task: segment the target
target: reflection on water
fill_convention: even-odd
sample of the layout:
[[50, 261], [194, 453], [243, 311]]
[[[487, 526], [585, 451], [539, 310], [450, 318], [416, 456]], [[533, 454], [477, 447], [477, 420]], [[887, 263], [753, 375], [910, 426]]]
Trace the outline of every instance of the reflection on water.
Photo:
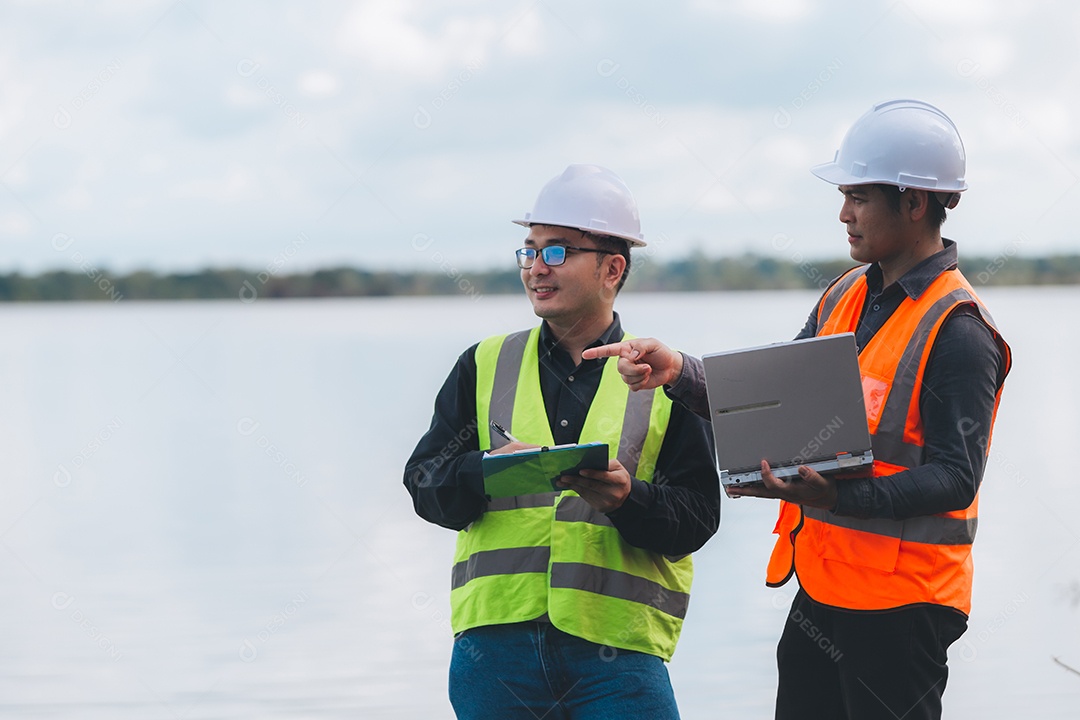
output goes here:
[[[6, 601], [0, 617], [0, 716], [57, 718], [452, 717], [445, 691], [450, 645], [448, 582], [454, 534], [416, 518], [400, 479], [403, 462], [428, 423], [434, 395], [459, 352], [486, 335], [530, 326], [534, 321], [522, 297], [388, 299], [384, 300], [6, 306], [0, 316], [6, 347], [2, 362], [0, 422], [8, 466], [0, 506], [0, 578]], [[1080, 499], [1072, 471], [1050, 470], [1076, 444], [1080, 388], [1073, 368], [1080, 343], [1074, 330], [1039, 333], [1033, 319], [1052, 306], [1067, 319], [1080, 303], [1077, 289], [1010, 289], [983, 293], [1016, 353], [1016, 367], [1007, 385], [982, 498], [973, 613], [969, 631], [952, 649], [947, 717], [1073, 717], [1080, 700], [1080, 679], [1052, 659], [1080, 669], [1080, 523], [1071, 510]], [[670, 672], [685, 717], [771, 718], [775, 678], [773, 653], [793, 588], [766, 589], [762, 582], [776, 506], [749, 498], [725, 503], [720, 533], [699, 553], [690, 615]], [[815, 295], [798, 293], [625, 296], [618, 303], [627, 329], [699, 353], [791, 338], [801, 326]]]

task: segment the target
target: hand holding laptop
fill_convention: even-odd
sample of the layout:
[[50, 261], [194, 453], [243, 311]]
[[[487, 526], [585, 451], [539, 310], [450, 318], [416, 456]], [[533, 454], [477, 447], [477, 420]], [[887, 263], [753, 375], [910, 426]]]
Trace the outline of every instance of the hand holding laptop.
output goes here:
[[[852, 332], [705, 355], [703, 361], [721, 482], [729, 497], [751, 496], [783, 499], [797, 504], [833, 509], [837, 501], [836, 481], [872, 473], [873, 454], [867, 425], [856, 346]], [[631, 390], [650, 389], [676, 382], [682, 373], [682, 356], [654, 338], [641, 338], [584, 350], [583, 359], [618, 357], [618, 371]]]
[[[843, 333], [705, 355], [703, 361], [721, 482], [725, 488], [752, 486], [765, 493], [740, 493], [765, 497], [777, 497], [805, 504], [835, 502], [835, 486], [824, 482], [824, 476], [834, 480], [857, 473], [870, 473], [873, 461], [872, 444], [868, 429], [856, 347], [852, 333]], [[762, 467], [768, 467], [773, 483], [765, 486]]]
[[792, 503], [831, 510], [837, 505], [837, 496], [836, 479], [824, 476], [805, 466], [800, 466], [798, 475], [788, 478], [776, 478], [771, 471], [768, 462], [763, 460], [761, 464], [761, 483], [725, 486], [725, 490], [728, 496], [734, 498], [746, 496], [781, 499]]

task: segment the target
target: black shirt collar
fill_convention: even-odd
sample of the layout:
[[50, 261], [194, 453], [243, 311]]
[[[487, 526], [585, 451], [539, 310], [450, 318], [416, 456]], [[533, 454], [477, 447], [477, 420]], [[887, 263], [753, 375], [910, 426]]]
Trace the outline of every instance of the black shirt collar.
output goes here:
[[[956, 242], [943, 237], [944, 249], [921, 262], [906, 273], [896, 283], [911, 299], [918, 299], [921, 295], [936, 278], [944, 272], [956, 268], [958, 263], [958, 255]], [[868, 269], [866, 275], [869, 290], [871, 294], [876, 295], [882, 293], [883, 274], [878, 264], [874, 263]]]
[[[617, 311], [614, 315], [613, 321], [603, 333], [595, 340], [585, 347], [589, 348], [596, 347], [621, 341], [623, 334], [621, 327], [621, 322]], [[546, 320], [542, 322], [540, 333], [540, 340], [541, 346], [548, 354], [558, 348], [558, 342]]]

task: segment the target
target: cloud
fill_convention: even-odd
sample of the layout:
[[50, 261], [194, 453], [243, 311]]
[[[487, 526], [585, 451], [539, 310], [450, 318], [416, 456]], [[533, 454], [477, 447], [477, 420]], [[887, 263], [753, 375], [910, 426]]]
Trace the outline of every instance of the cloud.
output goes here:
[[336, 96], [340, 91], [340, 83], [336, 75], [325, 71], [312, 71], [303, 75], [298, 82], [301, 93], [309, 97], [322, 99]]
[[223, 175], [188, 180], [171, 187], [170, 196], [176, 199], [199, 199], [218, 204], [230, 204], [254, 197], [259, 189], [254, 174], [249, 168], [233, 165], [228, 166]]
[[763, 21], [779, 23], [796, 23], [806, 18], [813, 10], [814, 3], [809, 0], [776, 0], [772, 2], [758, 2], [754, 0], [738, 0], [728, 3], [717, 3], [706, 0], [695, 0], [691, 5], [692, 10], [708, 15], [735, 15]]
[[[619, 171], [637, 196], [646, 235], [664, 238], [663, 257], [675, 257], [699, 246], [718, 253], [765, 247], [777, 231], [794, 238], [805, 257], [841, 255], [834, 191], [809, 175], [807, 167], [830, 158], [848, 126], [876, 100], [911, 95], [937, 103], [955, 118], [968, 147], [971, 193], [945, 227], [977, 238], [981, 249], [1004, 248], [1020, 231], [1032, 233], [1025, 253], [1075, 247], [1069, 209], [1080, 169], [1076, 56], [1044, 49], [1069, 46], [1080, 10], [1062, 1], [1037, 12], [1018, 6], [923, 2], [854, 5], [840, 12], [823, 2], [642, 5], [549, 2], [506, 5], [487, 0], [442, 4], [378, 1], [359, 4], [212, 4], [187, 0], [174, 5], [56, 10], [37, 4], [0, 7], [0, 224], [7, 267], [31, 271], [61, 262], [47, 244], [57, 231], [78, 238], [80, 252], [100, 266], [174, 268], [224, 261], [262, 267], [301, 231], [311, 238], [294, 263], [344, 262], [392, 268], [418, 262], [408, 243], [417, 231], [439, 238], [440, 252], [461, 267], [499, 262], [519, 238], [508, 220], [529, 207], [541, 185], [571, 162], [599, 162]], [[1030, 208], [1031, 219], [1008, 209]]]
[[[341, 24], [336, 39], [340, 51], [361, 57], [369, 68], [382, 75], [433, 81], [455, 67], [471, 62], [484, 62], [498, 34], [498, 25], [490, 15], [480, 13], [437, 18], [426, 5], [400, 0], [375, 0], [354, 7]], [[438, 23], [438, 28], [426, 26]]]

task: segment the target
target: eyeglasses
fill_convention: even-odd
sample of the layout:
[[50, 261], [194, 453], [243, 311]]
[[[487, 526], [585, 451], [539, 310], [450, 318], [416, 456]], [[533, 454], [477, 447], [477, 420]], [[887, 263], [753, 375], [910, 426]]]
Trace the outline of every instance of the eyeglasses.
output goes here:
[[588, 252], [603, 254], [618, 254], [611, 251], [593, 248], [584, 248], [561, 245], [550, 245], [540, 249], [525, 247], [516, 251], [517, 263], [520, 269], [530, 269], [534, 264], [538, 253], [546, 266], [560, 266], [566, 261], [567, 251]]

